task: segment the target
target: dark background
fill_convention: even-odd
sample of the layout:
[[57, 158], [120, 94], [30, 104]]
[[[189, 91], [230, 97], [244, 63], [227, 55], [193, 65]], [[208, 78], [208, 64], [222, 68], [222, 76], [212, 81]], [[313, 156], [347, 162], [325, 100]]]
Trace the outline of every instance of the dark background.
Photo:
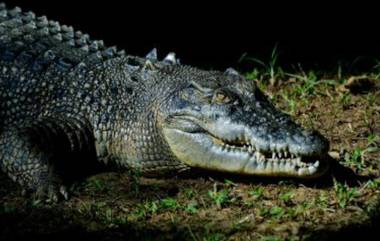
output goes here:
[[221, 1], [207, 4], [202, 3], [179, 1], [173, 3], [161, 1], [152, 2], [138, 1], [39, 1], [5, 0], [8, 6], [20, 6], [24, 11], [31, 10], [38, 15], [44, 15], [63, 24], [72, 25], [75, 29], [89, 33], [93, 39], [103, 39], [107, 45], [115, 45], [133, 55], [145, 55], [152, 47], [157, 47], [161, 56], [174, 50], [184, 63], [203, 67], [219, 69], [231, 66], [244, 68], [251, 67], [251, 64], [237, 62], [243, 54], [267, 61], [277, 42], [279, 51], [279, 64], [289, 70], [300, 63], [305, 68], [313, 68], [335, 70], [339, 63], [350, 70], [366, 71], [375, 65], [375, 61], [380, 55], [379, 19], [376, 6], [365, 5], [359, 6], [345, 2], [338, 3], [334, 6], [330, 3], [316, 5], [309, 1], [305, 3], [280, 4], [272, 1], [265, 4], [246, 4], [235, 2], [222, 3]]

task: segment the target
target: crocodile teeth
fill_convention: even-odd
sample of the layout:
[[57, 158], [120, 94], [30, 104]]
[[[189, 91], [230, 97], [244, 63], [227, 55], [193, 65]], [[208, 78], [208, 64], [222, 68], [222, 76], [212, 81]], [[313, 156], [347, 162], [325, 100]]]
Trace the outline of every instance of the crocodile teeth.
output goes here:
[[297, 154], [292, 153], [286, 148], [274, 150], [268, 153], [264, 153], [260, 152], [260, 147], [252, 145], [249, 141], [247, 142], [244, 136], [239, 138], [235, 138], [231, 137], [226, 139], [222, 139], [216, 138], [218, 140], [213, 143], [220, 145], [222, 150], [227, 151], [231, 153], [237, 153], [241, 154], [241, 152], [245, 153], [245, 154], [258, 169], [265, 170], [279, 170], [291, 172], [296, 172], [300, 176], [314, 174], [318, 171], [320, 164], [318, 160], [312, 163], [305, 162], [301, 161], [302, 157]]
[[260, 154], [260, 159], [262, 162], [266, 162], [267, 160], [266, 161], [265, 156], [261, 155]]
[[298, 157], [294, 160], [296, 160], [296, 164], [301, 165], [302, 163], [301, 164], [301, 159], [302, 158]]
[[317, 161], [312, 165], [316, 168], [318, 168], [320, 163], [319, 161], [319, 160]]
[[308, 174], [308, 169], [304, 168], [299, 168], [298, 171], [298, 175], [302, 176]]
[[255, 156], [257, 161], [260, 161], [260, 156], [259, 152], [255, 152]]
[[309, 173], [312, 174], [316, 172], [317, 170], [317, 168], [313, 165], [314, 166], [309, 166], [308, 169]]
[[285, 168], [288, 172], [289, 171], [293, 170], [293, 166], [291, 162], [286, 162], [285, 164]]

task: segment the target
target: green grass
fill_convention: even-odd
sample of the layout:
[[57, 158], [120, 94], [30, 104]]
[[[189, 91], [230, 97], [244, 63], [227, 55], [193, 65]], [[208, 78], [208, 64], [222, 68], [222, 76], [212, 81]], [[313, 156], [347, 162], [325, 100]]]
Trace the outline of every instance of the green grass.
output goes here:
[[349, 108], [348, 107], [351, 105], [351, 95], [348, 92], [340, 94], [340, 96], [339, 101], [341, 105], [344, 110]]
[[161, 200], [160, 199], [159, 206], [161, 208], [171, 210], [177, 210], [180, 206], [177, 201], [178, 200], [176, 200], [172, 198], [166, 198]]
[[270, 236], [264, 236], [259, 240], [262, 241], [285, 241], [285, 239], [281, 238], [282, 237]]
[[264, 193], [265, 189], [263, 187], [259, 186], [260, 187], [256, 187], [248, 192], [249, 195], [255, 197], [257, 199], [261, 199], [264, 195]]
[[183, 202], [179, 203], [177, 199], [171, 198], [165, 198], [160, 200], [146, 201], [141, 204], [138, 205], [134, 212], [134, 214], [137, 218], [146, 217], [144, 218], [149, 217], [156, 214], [166, 212], [178, 212], [183, 211], [189, 214], [194, 214], [198, 213], [199, 207], [199, 205], [197, 201], [192, 200], [188, 202], [184, 203]]
[[360, 194], [358, 190], [358, 188], [354, 187], [350, 188], [347, 184], [343, 184], [336, 181], [334, 181], [334, 189], [337, 201], [340, 208], [346, 208], [347, 206], [348, 205], [354, 201], [356, 197], [358, 197]]
[[222, 234], [216, 233], [214, 234], [209, 234], [201, 239], [203, 240], [201, 241], [220, 241], [225, 240], [224, 236]]
[[368, 166], [365, 161], [366, 161], [368, 154], [379, 152], [380, 152], [379, 141], [379, 136], [374, 134], [370, 133], [367, 138], [367, 143], [366, 148], [355, 147], [351, 152], [346, 152], [344, 158], [345, 164], [349, 166], [354, 167], [361, 171]]
[[283, 217], [285, 213], [285, 209], [283, 207], [275, 206], [270, 209], [269, 213], [272, 218], [279, 219]]
[[294, 115], [296, 112], [298, 108], [298, 103], [295, 97], [291, 95], [287, 92], [283, 92], [281, 95], [284, 100], [286, 101], [287, 105], [287, 109], [289, 114]]
[[284, 78], [285, 74], [281, 67], [278, 66], [278, 59], [279, 55], [278, 50], [278, 44], [275, 44], [275, 45], [271, 53], [268, 61], [264, 61], [257, 58], [242, 56], [241, 61], [245, 60], [255, 64], [257, 65], [256, 69], [255, 67], [252, 72], [248, 72], [246, 75], [248, 79], [259, 79], [269, 83], [270, 85], [274, 86], [278, 81], [278, 79], [280, 79]]
[[346, 153], [344, 158], [346, 165], [352, 166], [358, 168], [356, 169], [362, 170], [365, 166], [364, 160], [363, 156], [364, 152], [361, 148], [357, 147], [351, 152], [353, 153]]
[[154, 200], [156, 201], [146, 201], [141, 204], [138, 204], [133, 214], [137, 217], [147, 217], [153, 215], [157, 213], [159, 209], [158, 201]]
[[11, 213], [17, 211], [17, 206], [14, 205], [9, 203], [2, 203], [4, 204], [0, 206], [0, 214], [6, 213], [4, 214]]
[[218, 190], [216, 182], [215, 184], [214, 182], [213, 189], [208, 192], [208, 195], [209, 197], [212, 201], [219, 209], [223, 207], [225, 205], [229, 203], [230, 203], [230, 190], [228, 189], [224, 189]]
[[368, 103], [369, 106], [375, 106], [373, 105], [377, 102], [376, 101], [377, 96], [372, 93], [368, 93], [366, 97], [366, 99]]
[[132, 171], [133, 170], [128, 171], [128, 174], [131, 178], [131, 188], [134, 194], [137, 195], [140, 193], [140, 185], [141, 171], [137, 169]]
[[94, 191], [94, 193], [100, 192], [104, 192], [107, 191], [107, 188], [103, 180], [95, 179], [92, 179], [88, 180], [86, 187], [87, 188]]
[[285, 202], [285, 203], [289, 203], [294, 197], [295, 195], [294, 191], [290, 191], [280, 194], [279, 199]]
[[315, 206], [314, 204], [308, 201], [300, 203], [299, 203], [294, 206], [288, 208], [286, 214], [286, 215], [292, 219], [302, 219], [306, 215], [306, 211]]
[[380, 188], [380, 178], [376, 178], [378, 179], [370, 180], [368, 181], [365, 186], [368, 188], [372, 189], [377, 190]]
[[370, 133], [367, 138], [368, 144], [367, 143], [368, 148], [370, 146], [378, 146], [378, 143], [380, 143], [380, 136], [372, 133]]
[[315, 200], [315, 204], [319, 207], [326, 208], [328, 205], [329, 200], [329, 196], [325, 192], [321, 192], [316, 198]]
[[198, 212], [199, 207], [198, 203], [194, 202], [190, 202], [192, 203], [187, 204], [184, 210], [185, 211], [188, 213], [193, 214], [199, 213]]
[[183, 190], [184, 195], [187, 199], [191, 199], [195, 197], [197, 193], [195, 192], [197, 191], [192, 188], [187, 188]]
[[305, 73], [301, 75], [287, 73], [286, 75], [294, 78], [300, 82], [300, 84], [296, 85], [294, 91], [295, 94], [301, 97], [307, 97], [305, 96], [315, 95], [316, 90], [315, 87], [320, 83], [314, 71], [309, 71], [307, 74]]
[[259, 216], [263, 217], [268, 220], [274, 219], [275, 220], [281, 219], [286, 213], [286, 209], [283, 207], [278, 206], [268, 207], [264, 207], [266, 206], [259, 208]]

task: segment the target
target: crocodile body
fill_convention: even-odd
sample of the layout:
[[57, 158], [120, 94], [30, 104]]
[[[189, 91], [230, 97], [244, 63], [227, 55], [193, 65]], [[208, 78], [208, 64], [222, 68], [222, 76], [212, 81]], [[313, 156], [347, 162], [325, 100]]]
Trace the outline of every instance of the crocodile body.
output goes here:
[[[162, 175], [173, 174], [194, 167], [253, 175], [307, 177], [320, 175], [326, 168], [320, 169], [320, 159], [312, 165], [305, 163], [296, 167], [296, 163], [301, 163], [301, 156], [319, 157], [326, 153], [328, 146], [324, 138], [317, 133], [304, 131], [287, 116], [274, 108], [251, 81], [247, 81], [231, 68], [225, 72], [203, 70], [179, 64], [174, 54], [169, 54], [164, 60], [158, 61], [155, 49], [143, 58], [128, 55], [114, 47], [108, 48], [100, 41], [92, 41], [88, 35], [43, 17], [37, 17], [31, 12], [22, 12], [20, 8], [8, 9], [0, 3], [0, 167], [6, 174], [26, 190], [55, 199], [60, 195], [67, 197], [66, 187], [69, 181], [92, 171], [92, 167], [115, 166], [122, 169], [136, 170], [145, 175]], [[226, 86], [231, 86], [230, 90], [222, 90]], [[216, 152], [214, 145], [221, 145]], [[277, 132], [283, 127], [285, 132]]]

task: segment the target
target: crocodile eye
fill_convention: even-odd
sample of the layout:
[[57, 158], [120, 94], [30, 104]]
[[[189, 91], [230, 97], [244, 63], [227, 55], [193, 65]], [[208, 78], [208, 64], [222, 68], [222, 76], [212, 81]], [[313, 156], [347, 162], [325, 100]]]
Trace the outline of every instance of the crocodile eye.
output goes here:
[[214, 103], [225, 104], [230, 103], [232, 100], [229, 96], [222, 92], [219, 91], [214, 94], [212, 102], [213, 101]]

